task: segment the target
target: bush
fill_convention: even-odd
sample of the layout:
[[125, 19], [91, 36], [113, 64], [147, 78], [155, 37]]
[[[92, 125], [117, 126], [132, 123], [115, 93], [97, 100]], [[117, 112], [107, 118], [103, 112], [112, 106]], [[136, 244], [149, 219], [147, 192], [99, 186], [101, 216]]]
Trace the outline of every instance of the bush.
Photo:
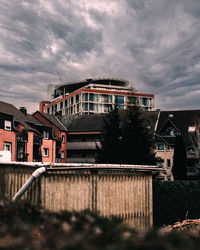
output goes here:
[[200, 218], [200, 198], [199, 200], [200, 194], [200, 181], [181, 181], [167, 182], [153, 181], [153, 216], [154, 226], [158, 227], [164, 225], [168, 225], [173, 223], [179, 221], [186, 219], [186, 217], [192, 219], [196, 218]]
[[27, 203], [13, 203], [2, 201], [0, 201], [0, 212], [1, 216], [0, 227], [0, 249], [19, 249], [23, 250], [28, 249], [37, 250], [39, 249], [46, 250], [54, 249], [73, 250], [129, 250], [133, 249], [138, 250], [152, 250], [156, 249], [165, 250], [195, 250], [199, 249], [200, 242], [200, 238], [184, 233], [161, 233], [158, 231], [153, 231], [146, 233], [137, 232], [126, 225], [122, 223], [122, 221], [114, 217], [109, 219], [89, 211], [75, 212], [69, 212], [65, 211], [58, 213], [53, 213], [32, 206]]

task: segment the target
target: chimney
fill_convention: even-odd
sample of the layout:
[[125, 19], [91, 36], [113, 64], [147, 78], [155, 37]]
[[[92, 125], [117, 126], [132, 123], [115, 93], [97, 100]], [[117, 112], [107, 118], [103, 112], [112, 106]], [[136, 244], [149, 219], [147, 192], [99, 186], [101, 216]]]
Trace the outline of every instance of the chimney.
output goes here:
[[27, 115], [27, 111], [26, 107], [20, 107], [20, 109], [19, 110], [26, 115]]

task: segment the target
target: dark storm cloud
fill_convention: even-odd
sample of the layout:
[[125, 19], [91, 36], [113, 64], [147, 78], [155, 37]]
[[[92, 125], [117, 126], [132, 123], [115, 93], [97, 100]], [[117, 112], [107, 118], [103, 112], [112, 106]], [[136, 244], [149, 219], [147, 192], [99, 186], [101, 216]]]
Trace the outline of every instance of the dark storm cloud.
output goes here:
[[196, 0], [101, 0], [67, 0], [50, 1], [38, 0], [1, 0], [0, 7], [0, 99], [11, 102], [19, 106], [27, 104], [31, 111], [37, 109], [39, 100], [46, 99], [46, 88], [49, 83], [59, 83], [59, 77], [63, 81], [81, 80], [90, 77], [115, 77], [127, 79], [139, 91], [155, 93], [157, 108], [169, 109], [176, 108], [200, 108], [198, 100], [200, 96], [200, 72], [200, 2]]

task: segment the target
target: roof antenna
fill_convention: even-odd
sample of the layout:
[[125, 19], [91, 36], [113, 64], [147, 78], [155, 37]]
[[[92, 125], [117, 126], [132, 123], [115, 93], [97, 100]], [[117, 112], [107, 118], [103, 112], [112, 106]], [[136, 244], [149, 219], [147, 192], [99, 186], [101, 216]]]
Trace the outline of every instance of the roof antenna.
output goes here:
[[59, 79], [61, 85], [62, 83], [62, 78], [60, 74]]

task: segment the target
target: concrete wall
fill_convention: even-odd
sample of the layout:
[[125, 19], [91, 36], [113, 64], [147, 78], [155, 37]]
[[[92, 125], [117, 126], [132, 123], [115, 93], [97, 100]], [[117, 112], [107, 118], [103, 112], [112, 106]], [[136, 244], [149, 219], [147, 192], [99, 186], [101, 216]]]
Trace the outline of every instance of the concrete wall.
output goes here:
[[[122, 218], [130, 225], [140, 228], [150, 228], [152, 225], [152, 177], [151, 172], [137, 171], [105, 169], [90, 169], [75, 169], [71, 170], [57, 170], [49, 171], [44, 174], [32, 185], [28, 192], [24, 195], [23, 199], [29, 200], [35, 205], [40, 205], [52, 211], [68, 210], [73, 211], [79, 211], [85, 209], [89, 209], [95, 211], [99, 211], [101, 215], [108, 217], [112, 215]], [[30, 176], [34, 169], [31, 167], [0, 167], [0, 198], [5, 196], [10, 200], [14, 195]]]

